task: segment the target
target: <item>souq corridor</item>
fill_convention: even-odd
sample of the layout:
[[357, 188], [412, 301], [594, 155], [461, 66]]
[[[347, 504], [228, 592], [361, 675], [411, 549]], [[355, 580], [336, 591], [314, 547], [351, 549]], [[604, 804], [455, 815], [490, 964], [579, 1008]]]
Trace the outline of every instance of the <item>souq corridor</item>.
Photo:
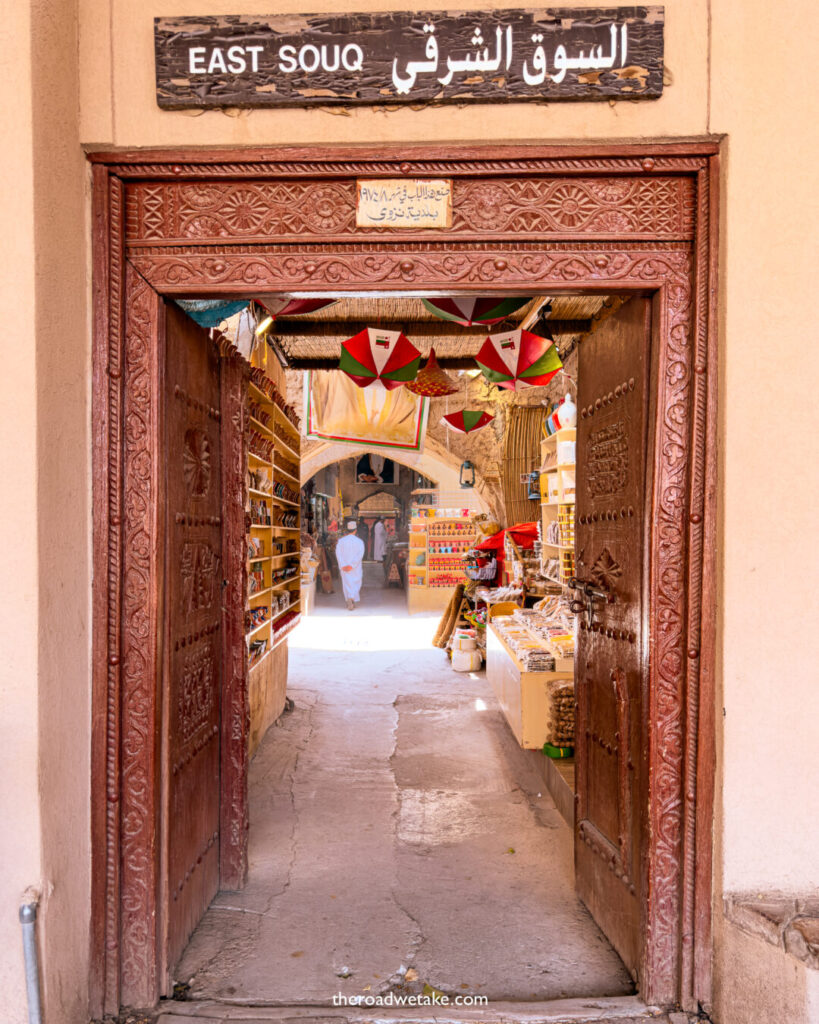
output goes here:
[[268, 733], [251, 765], [250, 872], [245, 891], [219, 894], [194, 934], [175, 977], [190, 984], [189, 999], [253, 1005], [332, 1005], [333, 997], [423, 992], [425, 984], [452, 996], [481, 995], [495, 1002], [624, 995], [634, 990], [626, 970], [574, 893], [571, 832], [502, 718], [483, 673], [455, 673], [443, 652], [429, 646], [437, 615], [408, 616], [403, 590], [382, 589], [382, 567], [369, 564], [360, 607], [348, 613], [340, 593], [319, 597], [316, 614], [306, 617], [291, 637], [288, 692], [295, 705]]

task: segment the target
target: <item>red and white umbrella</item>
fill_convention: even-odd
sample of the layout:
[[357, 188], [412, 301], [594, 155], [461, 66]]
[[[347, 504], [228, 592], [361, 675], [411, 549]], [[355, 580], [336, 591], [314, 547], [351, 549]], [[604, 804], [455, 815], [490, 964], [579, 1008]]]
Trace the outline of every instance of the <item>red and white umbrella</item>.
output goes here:
[[280, 316], [289, 316], [302, 315], [323, 309], [331, 305], [338, 300], [322, 298], [300, 299], [285, 294], [283, 295], [268, 295], [258, 296], [256, 301], [265, 308], [274, 319]]
[[488, 336], [476, 357], [476, 361], [485, 378], [499, 387], [515, 391], [527, 387], [545, 386], [563, 366], [556, 348], [551, 340], [521, 329]]
[[463, 326], [488, 325], [499, 323], [531, 300], [527, 297], [493, 296], [455, 296], [451, 297], [422, 299], [423, 304], [427, 310], [442, 319], [458, 323]]
[[485, 411], [464, 409], [458, 412], [446, 415], [441, 418], [441, 422], [445, 423], [449, 428], [459, 433], [465, 434], [475, 432], [485, 427], [494, 419], [493, 415]]
[[374, 381], [379, 380], [387, 390], [392, 390], [415, 379], [418, 372], [421, 354], [401, 331], [391, 331], [378, 328], [366, 328], [342, 344], [339, 368], [360, 387], [366, 387]]

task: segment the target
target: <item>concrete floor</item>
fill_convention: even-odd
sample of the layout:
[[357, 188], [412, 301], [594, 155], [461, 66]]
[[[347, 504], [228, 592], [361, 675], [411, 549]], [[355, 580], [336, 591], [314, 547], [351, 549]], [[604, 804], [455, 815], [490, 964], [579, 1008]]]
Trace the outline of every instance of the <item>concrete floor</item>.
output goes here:
[[319, 599], [317, 610], [290, 636], [290, 693], [296, 708], [271, 728], [251, 766], [250, 873], [245, 891], [219, 894], [196, 931], [174, 975], [190, 985], [190, 998], [256, 1006], [329, 1006], [334, 996], [423, 991], [424, 983], [451, 995], [481, 994], [493, 1002], [539, 1001], [575, 997], [621, 996], [633, 992], [632, 980], [573, 892], [572, 835], [510, 734], [483, 674], [455, 674], [443, 652], [429, 645], [438, 616], [407, 616], [403, 592], [370, 587], [355, 613], [344, 609], [341, 594]]

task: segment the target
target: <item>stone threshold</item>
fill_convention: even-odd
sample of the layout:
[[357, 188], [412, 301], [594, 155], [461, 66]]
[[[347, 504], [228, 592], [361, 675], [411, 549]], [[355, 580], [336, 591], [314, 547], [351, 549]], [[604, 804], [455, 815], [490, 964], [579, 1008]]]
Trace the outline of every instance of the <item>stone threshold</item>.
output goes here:
[[819, 970], [819, 895], [803, 897], [773, 893], [755, 894], [734, 894], [724, 898], [724, 910], [726, 919], [747, 934], [760, 938], [770, 944], [780, 948], [813, 970]]
[[684, 1013], [668, 1013], [656, 1007], [648, 1007], [636, 996], [607, 998], [573, 999], [526, 1003], [496, 1003], [481, 1009], [442, 1007], [440, 1011], [427, 1008], [377, 1008], [300, 1006], [272, 1007], [228, 1004], [212, 1001], [168, 1002], [161, 1004], [155, 1024], [405, 1024], [410, 1021], [414, 1024], [692, 1024], [700, 1019]]

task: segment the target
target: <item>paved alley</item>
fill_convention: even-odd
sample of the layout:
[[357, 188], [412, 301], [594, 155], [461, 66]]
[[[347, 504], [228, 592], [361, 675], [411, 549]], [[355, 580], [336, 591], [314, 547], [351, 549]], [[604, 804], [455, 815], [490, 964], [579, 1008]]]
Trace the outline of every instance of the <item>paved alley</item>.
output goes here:
[[406, 616], [404, 592], [370, 586], [356, 612], [347, 612], [340, 594], [319, 598], [316, 614], [304, 620], [291, 637], [289, 694], [296, 705], [267, 735], [251, 767], [250, 872], [245, 891], [219, 894], [195, 933], [175, 975], [190, 986], [190, 998], [259, 1006], [329, 1006], [336, 995], [353, 996], [422, 989], [425, 984], [450, 995], [479, 994], [494, 1002], [627, 995], [634, 989], [621, 963], [573, 892], [571, 833], [508, 730], [483, 675], [454, 673], [444, 653], [430, 645], [437, 616]]

